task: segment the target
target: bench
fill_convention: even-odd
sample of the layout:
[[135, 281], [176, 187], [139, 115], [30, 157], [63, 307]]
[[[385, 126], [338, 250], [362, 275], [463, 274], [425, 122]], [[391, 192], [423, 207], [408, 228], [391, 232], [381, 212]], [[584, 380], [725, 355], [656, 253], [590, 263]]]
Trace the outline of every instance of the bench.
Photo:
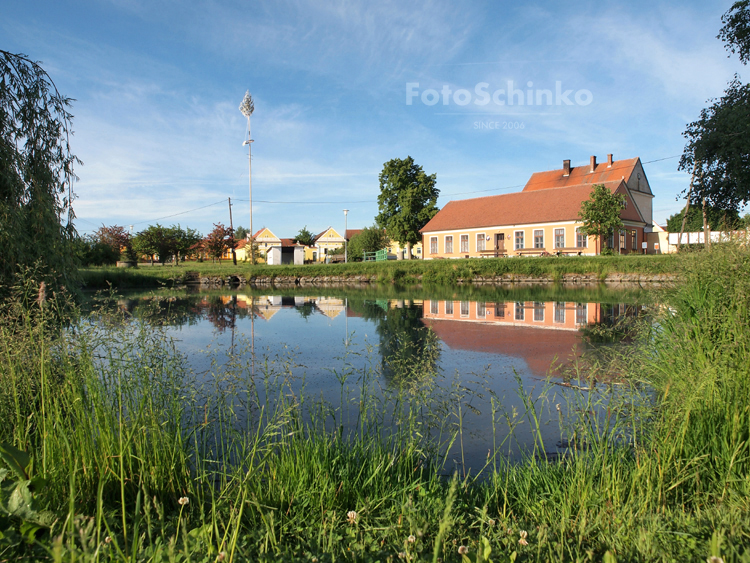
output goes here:
[[507, 251], [503, 249], [490, 249], [488, 250], [479, 251], [480, 257], [503, 257], [507, 256]]
[[547, 254], [546, 249], [534, 248], [529, 249], [518, 249], [515, 251], [517, 255], [521, 256], [528, 255], [530, 256]]
[[564, 247], [562, 248], [556, 248], [552, 251], [558, 256], [565, 255], [570, 255], [572, 254], [581, 256], [585, 248], [581, 247]]

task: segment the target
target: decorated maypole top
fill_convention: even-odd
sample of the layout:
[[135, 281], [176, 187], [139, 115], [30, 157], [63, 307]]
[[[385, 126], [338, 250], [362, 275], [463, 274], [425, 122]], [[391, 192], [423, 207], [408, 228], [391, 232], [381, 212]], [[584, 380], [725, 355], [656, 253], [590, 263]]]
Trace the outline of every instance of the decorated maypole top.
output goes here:
[[243, 115], [247, 117], [248, 123], [248, 135], [250, 140], [250, 118], [254, 111], [254, 102], [248, 90], [245, 95], [239, 107], [239, 109]]

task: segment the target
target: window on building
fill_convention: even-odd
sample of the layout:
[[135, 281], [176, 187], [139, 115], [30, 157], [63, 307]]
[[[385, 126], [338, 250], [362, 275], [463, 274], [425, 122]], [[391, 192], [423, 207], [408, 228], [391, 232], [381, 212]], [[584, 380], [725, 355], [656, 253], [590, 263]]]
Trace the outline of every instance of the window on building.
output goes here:
[[486, 316], [486, 306], [485, 302], [477, 302], [476, 307], [477, 314], [477, 318], [485, 318]]
[[554, 322], [564, 324], [565, 322], [565, 302], [556, 302], [555, 305]]
[[421, 249], [422, 251], [421, 247], [417, 247], [416, 250], [416, 254], [421, 254]]
[[631, 231], [631, 247], [633, 251], [637, 251], [637, 232], [635, 229]]
[[519, 250], [524, 248], [524, 231], [516, 231], [515, 234], [515, 250]]
[[506, 306], [505, 303], [496, 303], [495, 306], [495, 317], [498, 318], [504, 318], [505, 316], [505, 310]]
[[437, 254], [438, 252], [438, 238], [436, 237], [431, 237], [430, 240], [430, 253], [433, 254]]
[[431, 300], [430, 305], [430, 310], [431, 314], [435, 315], [439, 314], [439, 302], [435, 300]]
[[624, 230], [619, 232], [619, 245], [618, 249], [626, 249], [626, 233]]
[[607, 240], [607, 247], [610, 249], [615, 250], [614, 246], [615, 242], [614, 232], [610, 232], [610, 233]]
[[469, 315], [469, 302], [467, 301], [462, 301], [460, 304], [460, 316], [463, 317], [468, 317]]
[[565, 228], [557, 228], [554, 230], [555, 242], [555, 248], [565, 248]]
[[445, 239], [445, 252], [446, 254], [454, 252], [453, 251], [453, 237], [451, 236], [446, 236]]
[[463, 253], [468, 253], [469, 251], [469, 235], [460, 235], [460, 252]]
[[485, 250], [486, 249], [485, 242], [485, 235], [484, 233], [480, 233], [476, 235], [476, 248], [477, 252], [480, 252]]
[[576, 324], [579, 325], [587, 324], [588, 320], [588, 310], [587, 312], [588, 304], [586, 303], [576, 303]]
[[453, 301], [445, 301], [445, 314], [448, 315], [453, 315], [454, 309], [453, 305]]
[[516, 302], [515, 305], [515, 320], [519, 321], [523, 321], [525, 316], [525, 313], [524, 302]]
[[534, 322], [543, 322], [545, 317], [545, 304], [542, 302], [534, 302]]
[[580, 229], [576, 229], [576, 237], [577, 241], [576, 242], [576, 246], [579, 248], [587, 248], [587, 244], [588, 238], [587, 236], [580, 232]]
[[534, 230], [533, 234], [534, 238], [534, 248], [543, 249], [544, 247], [544, 231], [540, 229], [541, 230]]

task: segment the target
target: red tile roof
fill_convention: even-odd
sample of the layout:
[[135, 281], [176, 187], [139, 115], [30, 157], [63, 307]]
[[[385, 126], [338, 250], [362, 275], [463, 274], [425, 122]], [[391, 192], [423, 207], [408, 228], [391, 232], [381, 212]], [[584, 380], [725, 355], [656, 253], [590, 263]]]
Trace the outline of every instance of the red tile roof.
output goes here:
[[281, 246], [283, 247], [287, 247], [304, 246], [301, 244], [296, 242], [294, 238], [281, 238]]
[[347, 240], [351, 240], [351, 238], [359, 234], [364, 230], [362, 229], [347, 229], [345, 232], [345, 237]]
[[628, 181], [640, 159], [637, 158], [613, 161], [612, 166], [608, 168], [608, 162], [597, 163], [593, 172], [591, 172], [590, 164], [571, 167], [569, 176], [564, 176], [564, 169], [533, 173], [522, 191], [531, 191], [545, 189], [558, 188], [584, 184], [590, 185], [622, 180]]
[[[593, 188], [591, 184], [583, 184], [569, 187], [527, 191], [448, 202], [419, 232], [428, 232], [461, 229], [530, 224], [577, 220], [582, 201], [588, 199]], [[630, 200], [622, 215], [624, 220], [641, 221], [634, 204]], [[625, 189], [622, 180], [607, 182], [601, 182], [614, 193], [619, 189], [622, 194]]]

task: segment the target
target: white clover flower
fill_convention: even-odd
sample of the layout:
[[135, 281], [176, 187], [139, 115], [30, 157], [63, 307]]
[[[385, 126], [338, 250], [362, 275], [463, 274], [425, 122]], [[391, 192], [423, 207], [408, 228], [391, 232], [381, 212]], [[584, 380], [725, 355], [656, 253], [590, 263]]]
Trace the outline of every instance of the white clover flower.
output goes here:
[[468, 554], [469, 550], [467, 546], [462, 546], [464, 545], [460, 546], [459, 545], [458, 552], [459, 554], [464, 555]]
[[188, 504], [189, 504], [189, 498], [187, 497], [181, 497], [180, 499], [179, 497], [178, 503], [180, 506], [184, 506]]
[[408, 542], [411, 543], [415, 543], [416, 539], [417, 538], [413, 535], [409, 535], [407, 539]]
[[358, 516], [357, 512], [352, 510], [348, 512], [347, 513], [347, 517], [348, 521], [351, 525], [355, 523]]

